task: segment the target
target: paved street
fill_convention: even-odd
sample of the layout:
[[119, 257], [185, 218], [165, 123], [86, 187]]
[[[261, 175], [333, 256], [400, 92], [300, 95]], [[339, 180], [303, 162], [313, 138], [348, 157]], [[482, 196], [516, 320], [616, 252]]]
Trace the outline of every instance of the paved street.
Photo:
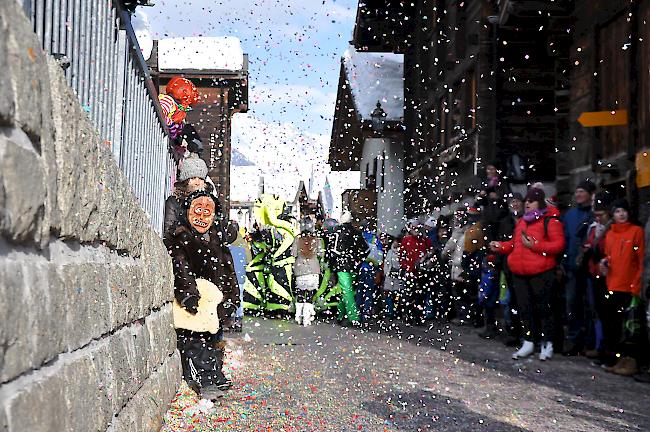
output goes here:
[[551, 362], [543, 363], [536, 359], [515, 362], [509, 358], [511, 350], [498, 342], [480, 340], [473, 329], [455, 326], [409, 329], [400, 326], [388, 333], [379, 328], [369, 331], [342, 329], [332, 324], [321, 322], [310, 328], [302, 328], [289, 321], [249, 319], [241, 337], [229, 339], [231, 350], [228, 368], [237, 384], [228, 396], [213, 407], [203, 406], [185, 392], [178, 397], [167, 417], [169, 430], [312, 431], [392, 431], [396, 430], [483, 431], [650, 431], [649, 387], [631, 380], [611, 375], [591, 366], [585, 358], [555, 357]]

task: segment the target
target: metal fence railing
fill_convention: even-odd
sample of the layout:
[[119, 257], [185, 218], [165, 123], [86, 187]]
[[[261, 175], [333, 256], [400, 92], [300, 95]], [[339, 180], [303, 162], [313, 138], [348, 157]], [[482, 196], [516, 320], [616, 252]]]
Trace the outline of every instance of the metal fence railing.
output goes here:
[[150, 216], [152, 225], [159, 234], [162, 230], [164, 215], [164, 201], [168, 193], [174, 164], [170, 157], [166, 126], [157, 99], [157, 92], [149, 74], [149, 70], [142, 56], [131, 22], [129, 12], [125, 10], [119, 0], [19, 0], [32, 23], [45, 51], [69, 65], [65, 70], [67, 82], [77, 95], [80, 103], [97, 129], [100, 136], [112, 149], [118, 164], [129, 181], [142, 207]]

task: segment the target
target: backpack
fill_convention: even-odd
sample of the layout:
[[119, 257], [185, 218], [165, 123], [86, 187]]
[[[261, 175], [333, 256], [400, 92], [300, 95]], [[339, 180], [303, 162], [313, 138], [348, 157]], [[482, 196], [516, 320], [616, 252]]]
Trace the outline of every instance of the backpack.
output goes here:
[[561, 219], [557, 216], [550, 216], [543, 219], [545, 220], [543, 222], [544, 226], [544, 238], [548, 239], [548, 226], [551, 220], [554, 219], [560, 222], [561, 224]]

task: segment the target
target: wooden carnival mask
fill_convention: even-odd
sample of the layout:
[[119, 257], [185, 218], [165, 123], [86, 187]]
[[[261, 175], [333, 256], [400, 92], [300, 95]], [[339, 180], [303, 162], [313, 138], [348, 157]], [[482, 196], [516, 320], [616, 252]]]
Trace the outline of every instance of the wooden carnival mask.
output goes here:
[[215, 203], [209, 196], [199, 196], [191, 202], [187, 215], [189, 223], [195, 230], [201, 234], [206, 233], [213, 224], [215, 216]]

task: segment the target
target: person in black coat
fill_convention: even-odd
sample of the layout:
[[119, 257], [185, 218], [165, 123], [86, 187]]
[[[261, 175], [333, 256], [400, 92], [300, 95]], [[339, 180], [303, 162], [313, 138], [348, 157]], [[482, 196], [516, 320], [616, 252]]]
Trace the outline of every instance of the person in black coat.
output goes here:
[[177, 329], [177, 344], [181, 355], [184, 378], [193, 389], [208, 399], [215, 399], [223, 395], [223, 390], [227, 390], [231, 384], [222, 372], [223, 356], [223, 326], [239, 305], [239, 289], [234, 268], [234, 263], [226, 242], [224, 231], [220, 226], [224, 217], [218, 210], [214, 197], [204, 190], [198, 190], [186, 197], [182, 206], [183, 210], [179, 219], [167, 234], [164, 240], [172, 260], [174, 275], [174, 292], [177, 303], [191, 314], [196, 314], [201, 296], [195, 279], [205, 279], [217, 286], [222, 291], [224, 299], [216, 310], [222, 327], [216, 334], [181, 329]]
[[359, 315], [355, 300], [355, 294], [353, 288], [353, 278], [357, 273], [361, 264], [369, 252], [369, 248], [361, 232], [352, 225], [352, 214], [346, 210], [341, 217], [342, 223], [332, 230], [326, 232], [325, 237], [326, 257], [333, 272], [335, 272], [342, 292], [338, 310], [339, 314], [338, 320], [342, 325], [359, 324]]

